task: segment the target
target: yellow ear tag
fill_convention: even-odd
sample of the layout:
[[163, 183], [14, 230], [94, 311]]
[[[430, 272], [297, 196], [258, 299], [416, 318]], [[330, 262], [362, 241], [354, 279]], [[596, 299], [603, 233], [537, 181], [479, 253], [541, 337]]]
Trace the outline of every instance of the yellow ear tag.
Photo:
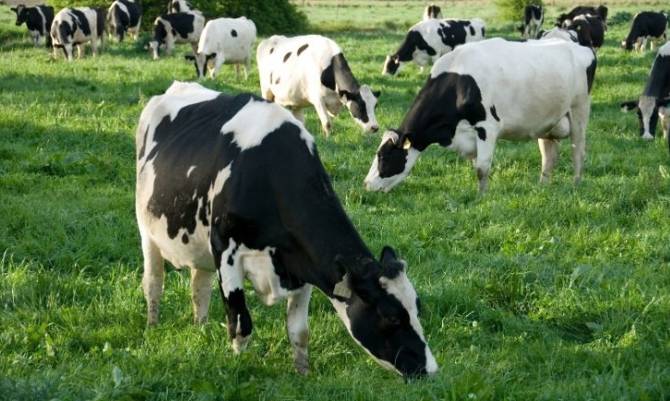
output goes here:
[[411, 147], [411, 141], [407, 138], [406, 137], [403, 143], [403, 149], [405, 150], [409, 150]]

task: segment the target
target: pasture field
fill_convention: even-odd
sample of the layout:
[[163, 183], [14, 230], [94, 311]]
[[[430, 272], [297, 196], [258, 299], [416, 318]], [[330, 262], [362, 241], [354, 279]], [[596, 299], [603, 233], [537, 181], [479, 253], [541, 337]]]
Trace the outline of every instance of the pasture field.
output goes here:
[[[587, 137], [587, 157], [583, 183], [573, 186], [569, 144], [564, 143], [552, 183], [539, 186], [540, 155], [536, 144], [501, 142], [496, 151], [489, 193], [480, 198], [470, 163], [435, 145], [424, 153], [408, 179], [388, 194], [366, 192], [362, 184], [381, 135], [364, 136], [346, 112], [335, 119], [333, 136], [324, 138], [313, 110], [307, 112], [307, 127], [315, 136], [322, 160], [348, 213], [375, 255], [386, 243], [394, 246], [409, 264], [408, 273], [423, 300], [422, 324], [441, 369], [434, 379], [407, 383], [376, 365], [351, 339], [324, 296], [315, 292], [310, 309], [312, 372], [305, 378], [295, 373], [285, 331], [285, 304], [265, 307], [247, 290], [255, 331], [249, 349], [241, 356], [233, 355], [223, 326], [224, 312], [217, 292], [213, 295], [209, 323], [199, 328], [191, 323], [189, 273], [168, 266], [159, 327], [148, 329], [141, 286], [141, 254], [134, 214], [134, 130], [141, 110], [150, 97], [164, 91], [173, 80], [192, 80], [195, 69], [181, 57], [191, 48], [181, 47], [174, 57], [153, 62], [138, 43], [109, 44], [101, 56], [72, 62], [52, 61], [44, 48], [33, 48], [24, 27], [16, 28], [8, 6], [0, 8], [0, 400], [670, 400], [670, 158], [666, 141], [643, 142], [638, 138], [637, 117], [620, 113], [618, 102], [638, 97], [654, 56], [625, 53], [617, 46], [628, 30], [628, 20], [622, 13], [644, 7], [618, 4], [610, 9], [611, 24], [599, 60]], [[421, 4], [388, 2], [374, 10], [368, 3], [334, 9], [307, 1], [303, 8], [315, 26], [339, 42], [359, 80], [383, 91], [376, 114], [382, 128], [397, 127], [426, 77], [411, 65], [395, 78], [380, 76], [384, 56], [398, 45], [408, 25], [420, 18]], [[491, 6], [484, 2], [458, 2], [448, 16], [480, 16], [488, 20], [490, 35], [517, 37], [513, 24], [495, 21]], [[244, 82], [237, 82], [232, 68], [226, 66], [221, 77], [203, 84], [225, 92], [258, 91], [257, 70]], [[560, 8], [552, 7], [546, 19], [550, 23]]]

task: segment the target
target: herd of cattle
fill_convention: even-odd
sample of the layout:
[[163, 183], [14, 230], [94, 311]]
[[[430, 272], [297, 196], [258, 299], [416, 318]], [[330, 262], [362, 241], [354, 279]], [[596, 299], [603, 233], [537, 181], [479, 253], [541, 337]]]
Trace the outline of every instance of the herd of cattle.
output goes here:
[[[420, 303], [402, 262], [391, 247], [384, 247], [378, 260], [372, 255], [342, 208], [319, 157], [312, 135], [305, 129], [302, 109], [313, 105], [326, 135], [332, 130], [331, 119], [344, 106], [366, 133], [380, 130], [374, 112], [380, 93], [357, 81], [341, 49], [333, 40], [317, 35], [289, 37], [275, 35], [260, 42], [256, 51], [262, 99], [250, 94], [226, 95], [194, 83], [174, 82], [163, 95], [152, 97], [142, 112], [136, 134], [137, 156], [136, 210], [144, 261], [143, 287], [147, 303], [149, 324], [157, 323], [164, 276], [163, 261], [191, 268], [194, 317], [197, 322], [206, 321], [213, 277], [217, 273], [227, 316], [227, 327], [236, 353], [245, 348], [252, 331], [252, 320], [245, 301], [243, 281], [246, 276], [267, 305], [288, 297], [287, 327], [297, 371], [308, 372], [308, 307], [313, 285], [329, 298], [352, 337], [379, 363], [406, 376], [432, 374], [438, 369], [418, 318]], [[473, 160], [481, 192], [485, 192], [497, 139], [538, 140], [542, 158], [540, 181], [547, 181], [557, 160], [559, 139], [571, 138], [575, 182], [581, 179], [590, 106], [590, 92], [596, 76], [597, 49], [603, 45], [607, 24], [607, 7], [578, 7], [559, 17], [556, 28], [543, 32], [544, 9], [529, 5], [521, 29], [525, 40], [486, 39], [486, 26], [481, 19], [463, 20], [443, 19], [440, 7], [428, 5], [422, 21], [411, 27], [396, 52], [386, 58], [382, 72], [393, 75], [410, 60], [422, 67], [433, 64], [429, 77], [398, 128], [385, 132], [364, 182], [368, 190], [389, 190], [406, 178], [422, 151], [435, 142]], [[156, 59], [161, 48], [169, 54], [177, 42], [191, 43], [198, 79], [208, 67], [213, 78], [225, 62], [250, 67], [251, 49], [256, 40], [256, 28], [252, 20], [223, 18], [208, 21], [185, 0], [172, 0], [169, 13], [156, 18], [149, 48]], [[133, 0], [115, 0], [109, 9], [67, 8], [54, 15], [52, 7], [16, 7], [17, 25], [26, 22], [36, 41], [43, 35], [55, 51], [60, 47], [71, 60], [73, 48], [90, 40], [94, 54], [106, 31], [122, 40], [127, 32], [138, 35], [142, 7]], [[624, 109], [638, 111], [642, 139], [653, 139], [659, 118], [666, 137], [670, 123], [670, 41], [658, 49], [645, 89], [638, 100], [622, 103]], [[622, 47], [642, 51], [646, 42], [664, 38], [668, 18], [659, 12], [637, 13]]]

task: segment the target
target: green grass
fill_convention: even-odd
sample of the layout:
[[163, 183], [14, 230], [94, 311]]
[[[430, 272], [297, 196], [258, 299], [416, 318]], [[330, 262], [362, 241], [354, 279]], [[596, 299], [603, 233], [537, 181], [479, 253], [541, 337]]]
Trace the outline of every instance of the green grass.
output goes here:
[[[423, 300], [422, 322], [441, 369], [435, 379], [408, 384], [377, 366], [349, 337], [324, 296], [315, 293], [310, 309], [312, 374], [305, 378], [294, 373], [286, 334], [284, 305], [265, 307], [248, 291], [256, 331], [247, 353], [234, 357], [224, 331], [222, 305], [215, 292], [207, 325], [198, 328], [191, 323], [189, 274], [169, 268], [159, 327], [145, 329], [145, 306], [140, 286], [141, 256], [134, 214], [134, 129], [140, 112], [150, 96], [163, 92], [173, 79], [192, 80], [193, 67], [178, 56], [154, 62], [136, 44], [110, 44], [100, 57], [71, 62], [52, 61], [44, 49], [33, 48], [26, 32], [14, 26], [8, 7], [0, 8], [0, 374], [1, 400], [431, 400], [658, 400], [670, 398], [670, 221], [670, 180], [667, 144], [659, 139], [649, 144], [638, 139], [636, 116], [619, 113], [618, 102], [638, 96], [654, 56], [623, 53], [617, 46], [628, 26], [611, 24], [599, 61], [587, 140], [587, 159], [583, 184], [574, 187], [568, 146], [565, 142], [552, 184], [538, 186], [540, 158], [536, 143], [499, 143], [488, 195], [477, 197], [476, 179], [469, 163], [436, 146], [425, 151], [408, 180], [388, 194], [364, 192], [362, 183], [380, 136], [364, 136], [346, 112], [336, 119], [334, 134], [325, 140], [313, 110], [307, 113], [307, 128], [315, 135], [322, 159], [349, 214], [374, 253], [391, 243], [409, 263], [408, 272]], [[384, 56], [397, 46], [407, 25], [419, 18], [421, 8], [391, 7], [380, 8], [367, 29], [353, 32], [358, 8], [342, 8], [336, 16], [325, 7], [305, 7], [313, 22], [341, 44], [358, 79], [384, 91], [376, 114], [383, 129], [397, 126], [426, 77], [411, 65], [397, 79], [380, 76]], [[245, 82], [238, 82], [228, 66], [221, 77], [204, 85], [227, 92], [258, 91], [257, 71]], [[494, 17], [479, 5], [459, 4], [456, 15]], [[512, 24], [493, 21], [488, 32], [513, 37]], [[628, 6], [611, 9], [611, 15], [640, 8]]]

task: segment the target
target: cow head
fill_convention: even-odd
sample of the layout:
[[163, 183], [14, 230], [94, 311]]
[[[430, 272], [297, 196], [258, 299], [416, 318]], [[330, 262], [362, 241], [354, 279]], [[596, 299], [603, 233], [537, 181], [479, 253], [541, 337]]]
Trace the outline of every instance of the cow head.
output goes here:
[[388, 55], [385, 60], [382, 73], [385, 75], [389, 75], [393, 76], [397, 73], [401, 65], [398, 55]]
[[382, 191], [387, 192], [406, 178], [420, 155], [420, 151], [413, 147], [411, 139], [406, 135], [401, 135], [394, 131], [388, 131], [383, 135], [381, 143], [373, 160], [369, 171], [364, 181], [367, 191]]
[[148, 42], [148, 47], [155, 61], [159, 58], [159, 50], [161, 46], [165, 45], [166, 40], [168, 33], [168, 28], [165, 26], [170, 24], [161, 18], [157, 17], [154, 23], [154, 34], [152, 40]]
[[397, 258], [393, 248], [384, 247], [379, 262], [369, 259], [347, 264], [341, 257], [337, 262], [345, 274], [342, 281], [335, 286], [334, 294], [340, 299], [331, 298], [334, 306], [354, 339], [379, 363], [384, 367], [397, 372], [404, 376], [419, 376], [436, 373], [438, 366], [427, 344], [418, 316], [420, 304], [416, 292], [405, 271], [405, 262]]
[[195, 67], [196, 73], [197, 78], [200, 79], [204, 78], [207, 65], [210, 60], [215, 58], [217, 56], [214, 53], [206, 55], [201, 53], [197, 53], [194, 55], [186, 55], [183, 57], [187, 60], [193, 61]]
[[379, 128], [375, 115], [375, 109], [380, 92], [378, 91], [374, 91], [367, 85], [361, 85], [357, 93], [352, 93], [345, 90], [339, 91], [342, 102], [347, 108], [354, 119], [363, 129], [366, 132], [376, 132]]
[[637, 112], [639, 123], [639, 132], [642, 139], [647, 140], [653, 140], [658, 122], [659, 112], [665, 116], [668, 107], [670, 107], [670, 97], [659, 99], [655, 97], [645, 96], [641, 96], [638, 101], [628, 101], [621, 104], [622, 111], [626, 112], [636, 110]]
[[27, 22], [27, 14], [26, 9], [24, 5], [21, 4], [11, 8], [11, 9], [16, 15], [16, 25], [19, 26], [26, 22]]

